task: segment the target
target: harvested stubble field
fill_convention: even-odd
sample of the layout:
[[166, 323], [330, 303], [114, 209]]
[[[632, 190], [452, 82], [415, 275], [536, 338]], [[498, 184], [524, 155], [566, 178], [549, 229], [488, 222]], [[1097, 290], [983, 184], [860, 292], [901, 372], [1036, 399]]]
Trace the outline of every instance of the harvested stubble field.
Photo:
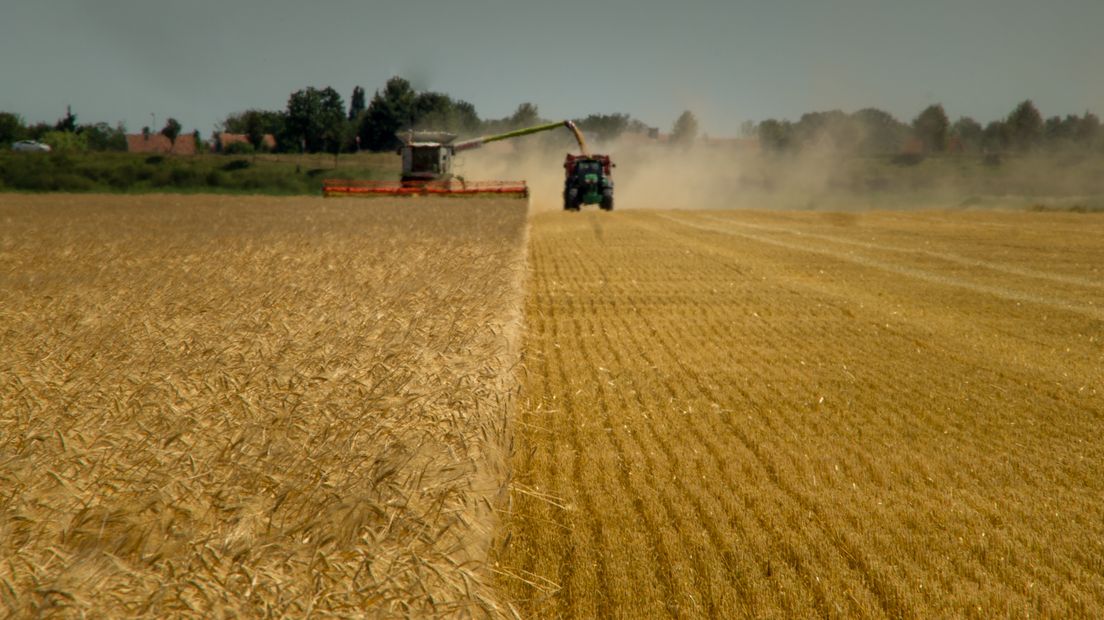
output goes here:
[[200, 617], [417, 616], [497, 613], [482, 563], [490, 543], [494, 504], [506, 481], [507, 420], [517, 361], [526, 214], [519, 200], [468, 203], [158, 196], [6, 196], [0, 196], [0, 617]]
[[696, 211], [636, 212], [536, 215], [530, 235], [525, 376], [517, 417], [510, 517], [496, 547], [500, 587], [525, 616], [535, 617], [1102, 617], [1104, 608], [1104, 219], [1093, 215], [998, 212], [942, 212], [841, 214]]

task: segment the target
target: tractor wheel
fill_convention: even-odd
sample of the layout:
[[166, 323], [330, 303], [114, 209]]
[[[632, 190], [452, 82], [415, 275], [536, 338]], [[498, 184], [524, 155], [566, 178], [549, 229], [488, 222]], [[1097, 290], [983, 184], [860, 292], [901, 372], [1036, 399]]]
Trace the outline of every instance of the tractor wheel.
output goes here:
[[579, 211], [580, 207], [578, 195], [578, 189], [573, 188], [564, 193], [564, 209], [568, 211]]
[[612, 211], [614, 207], [612, 191], [604, 193], [600, 203], [600, 209], [607, 211]]

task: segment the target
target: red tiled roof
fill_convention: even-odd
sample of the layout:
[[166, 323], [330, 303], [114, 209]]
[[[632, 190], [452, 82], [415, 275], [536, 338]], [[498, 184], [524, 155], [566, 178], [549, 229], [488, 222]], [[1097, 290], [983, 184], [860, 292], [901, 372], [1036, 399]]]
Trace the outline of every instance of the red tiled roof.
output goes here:
[[193, 134], [183, 134], [178, 136], [174, 144], [165, 136], [159, 133], [152, 133], [147, 136], [143, 134], [127, 134], [128, 152], [137, 153], [193, 155], [197, 151]]
[[[247, 134], [222, 132], [218, 134], [218, 140], [221, 148], [225, 148], [229, 145], [235, 143], [250, 143]], [[270, 150], [274, 149], [276, 145], [275, 137], [271, 134], [264, 134], [262, 141], [262, 145], [266, 148]]]

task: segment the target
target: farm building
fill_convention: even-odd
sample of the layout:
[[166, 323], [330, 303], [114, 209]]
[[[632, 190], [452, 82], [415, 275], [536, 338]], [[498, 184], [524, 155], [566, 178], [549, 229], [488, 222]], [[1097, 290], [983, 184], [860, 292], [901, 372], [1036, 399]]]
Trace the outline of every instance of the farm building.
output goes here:
[[[216, 135], [215, 145], [217, 150], [221, 151], [231, 144], [238, 143], [250, 144], [249, 138], [246, 134], [238, 133], [221, 132]], [[274, 150], [276, 145], [275, 137], [271, 134], [265, 134], [262, 139], [262, 148], [269, 150]]]
[[153, 133], [147, 134], [139, 133], [137, 134], [127, 134], [127, 151], [133, 153], [162, 154], [192, 155], [196, 154], [196, 144], [193, 134], [182, 134], [178, 136], [174, 144], [165, 136], [159, 133]]

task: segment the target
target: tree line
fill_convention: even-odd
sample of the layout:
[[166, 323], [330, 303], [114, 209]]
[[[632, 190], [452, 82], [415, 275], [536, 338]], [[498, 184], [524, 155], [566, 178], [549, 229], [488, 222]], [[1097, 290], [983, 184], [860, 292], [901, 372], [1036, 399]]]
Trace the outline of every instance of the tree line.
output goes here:
[[900, 121], [887, 112], [874, 108], [863, 109], [850, 114], [837, 110], [804, 114], [798, 121], [768, 119], [758, 123], [746, 123], [740, 128], [744, 137], [757, 137], [763, 150], [769, 152], [790, 152], [820, 147], [835, 151], [864, 155], [911, 154], [1023, 152], [1042, 149], [1074, 148], [1104, 150], [1104, 135], [1099, 117], [1087, 111], [1082, 115], [1053, 116], [1045, 119], [1031, 100], [1025, 100], [1017, 105], [1006, 117], [983, 124], [965, 115], [952, 123], [941, 104], [929, 105], [909, 123]]
[[61, 150], [125, 151], [127, 146], [124, 128], [120, 125], [113, 127], [106, 123], [78, 124], [76, 115], [69, 109], [64, 117], [54, 124], [40, 123], [26, 125], [20, 116], [13, 113], [0, 111], [0, 145], [6, 146], [19, 140], [34, 140], [47, 143]]
[[[334, 88], [307, 87], [291, 93], [283, 110], [250, 109], [228, 115], [218, 126], [211, 138], [216, 148], [230, 152], [273, 150], [280, 152], [337, 153], [360, 151], [393, 151], [401, 145], [396, 133], [408, 130], [441, 130], [467, 136], [503, 132], [544, 122], [535, 104], [522, 102], [510, 116], [483, 120], [471, 103], [439, 92], [415, 90], [409, 81], [396, 75], [368, 98], [365, 88], [356, 85], [347, 104]], [[1104, 150], [1104, 136], [1098, 116], [1091, 114], [1044, 117], [1029, 99], [1017, 105], [1005, 118], [983, 124], [965, 115], [952, 123], [941, 103], [926, 107], [908, 124], [887, 112], [871, 107], [848, 114], [839, 110], [806, 113], [796, 121], [772, 119], [742, 124], [741, 136], [757, 139], [763, 151], [781, 153], [820, 147], [858, 155], [927, 154], [948, 152], [993, 153], [1064, 147]], [[127, 151], [126, 131], [122, 124], [112, 127], [105, 123], [81, 124], [69, 109], [66, 116], [53, 125], [42, 123], [27, 126], [19, 115], [0, 111], [0, 147], [22, 139], [41, 140], [60, 150]], [[604, 143], [630, 132], [656, 137], [659, 131], [626, 114], [592, 114], [574, 121], [591, 140]], [[692, 112], [684, 111], [671, 127], [670, 143], [688, 144], [699, 138], [699, 122]], [[170, 117], [160, 132], [174, 144], [183, 127], [178, 121]], [[246, 135], [248, 143], [219, 144], [222, 132]], [[193, 133], [198, 151], [207, 148], [198, 130]], [[145, 126], [142, 131], [147, 137], [154, 130]]]
[[[66, 114], [53, 125], [43, 122], [27, 125], [18, 114], [0, 111], [0, 147], [5, 147], [17, 141], [32, 140], [48, 144], [56, 150], [61, 152], [82, 151], [93, 151], [104, 152], [115, 151], [124, 152], [128, 150], [126, 127], [121, 122], [113, 127], [104, 122], [80, 124], [77, 120], [77, 115], [68, 107]], [[165, 136], [174, 147], [183, 126], [174, 118], [169, 117], [159, 133]], [[198, 150], [205, 146], [198, 130], [192, 133]], [[148, 137], [152, 133], [149, 127], [143, 127], [142, 133]]]
[[[408, 80], [396, 75], [369, 98], [363, 86], [355, 86], [348, 102], [333, 88], [306, 87], [291, 93], [284, 108], [276, 110], [252, 109], [230, 114], [218, 124], [210, 139], [218, 150], [224, 150], [218, 138], [224, 132], [246, 136], [248, 144], [237, 142], [224, 146], [231, 152], [274, 150], [278, 152], [337, 153], [360, 151], [393, 151], [401, 145], [395, 133], [408, 130], [438, 130], [469, 136], [508, 131], [545, 122], [534, 103], [520, 103], [513, 114], [499, 119], [482, 119], [472, 103], [439, 92], [415, 90]], [[42, 123], [27, 126], [19, 115], [0, 111], [0, 147], [25, 138], [45, 142], [60, 150], [127, 151], [126, 130], [122, 124], [112, 127], [105, 123], [77, 124], [75, 115], [70, 111], [54, 125]], [[594, 114], [575, 120], [583, 131], [597, 141], [613, 140], [626, 132], [653, 133], [657, 130], [626, 114]], [[675, 126], [681, 137], [692, 139], [697, 131], [697, 123], [692, 114], [686, 111]], [[159, 132], [175, 142], [182, 129], [179, 122], [171, 117]], [[193, 133], [198, 151], [207, 148], [198, 130]], [[149, 137], [156, 129], [143, 126], [142, 133]]]
[[[534, 103], [524, 102], [509, 116], [497, 119], [482, 119], [472, 103], [439, 92], [415, 90], [408, 80], [395, 75], [369, 99], [361, 86], [354, 87], [347, 109], [340, 94], [331, 88], [304, 88], [291, 94], [284, 110], [248, 110], [232, 114], [219, 124], [222, 130], [246, 135], [254, 148], [262, 148], [265, 134], [274, 136], [277, 150], [289, 152], [395, 151], [401, 144], [396, 134], [408, 130], [432, 130], [449, 132], [464, 136], [503, 132], [538, 124], [544, 121]], [[628, 131], [644, 133], [653, 129], [626, 114], [593, 114], [576, 121], [584, 132], [600, 141], [613, 139]]]

